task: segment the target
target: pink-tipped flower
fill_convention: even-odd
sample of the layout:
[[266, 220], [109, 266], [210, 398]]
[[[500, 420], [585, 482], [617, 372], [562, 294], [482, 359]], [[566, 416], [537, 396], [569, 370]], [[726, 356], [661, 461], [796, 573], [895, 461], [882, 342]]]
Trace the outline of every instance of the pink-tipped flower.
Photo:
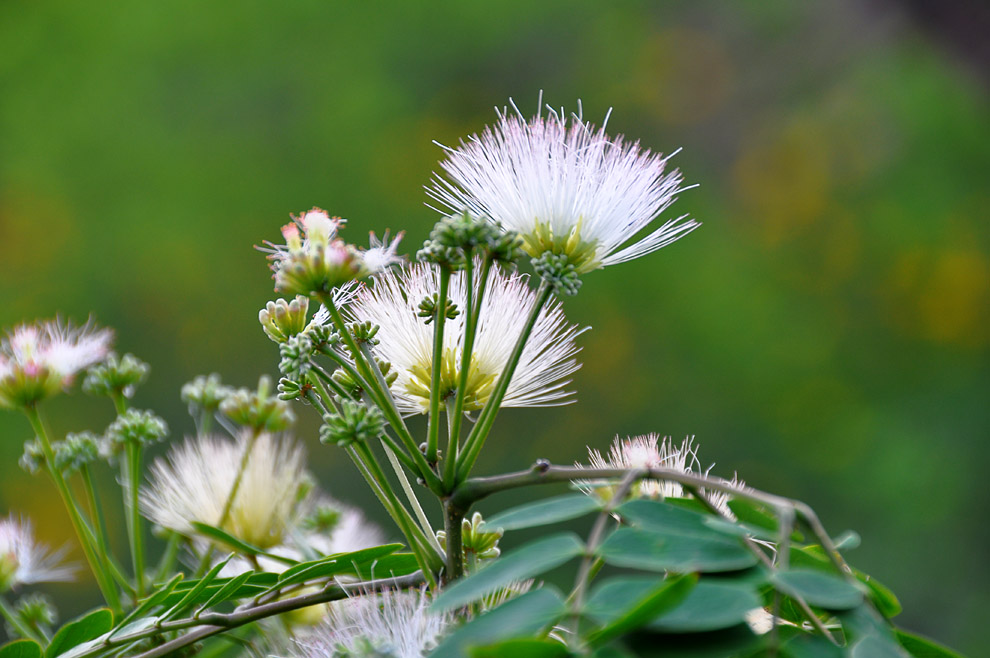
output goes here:
[[113, 333], [108, 329], [98, 329], [88, 324], [77, 329], [56, 319], [49, 321], [21, 325], [10, 331], [0, 344], [0, 406], [11, 408], [26, 408], [70, 386], [76, 374], [85, 368], [103, 360], [108, 355]]
[[0, 594], [23, 584], [71, 580], [75, 568], [59, 564], [64, 554], [64, 550], [51, 551], [45, 546], [34, 540], [32, 527], [29, 521], [17, 521], [12, 515], [6, 519], [0, 519]]
[[371, 275], [401, 260], [395, 253], [402, 236], [401, 232], [390, 244], [386, 233], [384, 243], [371, 234], [371, 249], [363, 250], [347, 243], [338, 237], [339, 230], [347, 221], [340, 218], [332, 218], [323, 210], [315, 208], [307, 212], [293, 217], [293, 221], [282, 228], [285, 245], [267, 244], [266, 249], [274, 275], [276, 290], [283, 293], [305, 295], [328, 293], [351, 281]]
[[505, 229], [516, 231], [523, 237], [525, 250], [535, 258], [547, 252], [566, 255], [579, 273], [630, 260], [664, 247], [694, 229], [699, 224], [682, 216], [668, 221], [637, 241], [635, 236], [658, 218], [684, 189], [679, 170], [666, 170], [669, 157], [657, 154], [619, 136], [611, 139], [604, 130], [582, 120], [580, 104], [578, 113], [571, 115], [552, 109], [527, 121], [513, 102], [514, 114], [503, 108], [495, 125], [461, 142], [458, 148], [445, 147], [448, 157], [440, 164], [447, 178], [436, 175], [427, 193], [449, 211], [468, 211], [477, 216], [486, 216]]

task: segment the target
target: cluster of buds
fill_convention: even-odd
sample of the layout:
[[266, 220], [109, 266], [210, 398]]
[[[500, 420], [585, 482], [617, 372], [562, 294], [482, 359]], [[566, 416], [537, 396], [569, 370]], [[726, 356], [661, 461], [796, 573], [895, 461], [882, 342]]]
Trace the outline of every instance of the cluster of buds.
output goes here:
[[365, 251], [344, 242], [338, 235], [338, 231], [346, 221], [340, 218], [332, 218], [324, 211], [317, 207], [299, 216], [281, 229], [285, 245], [269, 245], [269, 257], [275, 280], [275, 289], [284, 293], [298, 295], [329, 294], [335, 289], [351, 281], [369, 276], [399, 261], [395, 253], [401, 234], [389, 245], [387, 234], [383, 243], [372, 235], [372, 247]]
[[[90, 432], [69, 433], [65, 440], [55, 443], [53, 447], [55, 454], [55, 465], [58, 470], [67, 474], [73, 473], [99, 460], [104, 447], [108, 444], [100, 437]], [[161, 421], [161, 425], [163, 428], [165, 422]]]
[[516, 232], [503, 230], [491, 220], [465, 211], [445, 217], [437, 222], [424, 246], [417, 254], [418, 260], [434, 263], [452, 269], [461, 269], [467, 259], [475, 254], [483, 254], [494, 261], [510, 264], [516, 262], [522, 254], [522, 240]]
[[198, 409], [210, 415], [218, 411], [220, 404], [235, 391], [230, 387], [223, 385], [219, 374], [213, 373], [207, 376], [199, 376], [184, 385], [181, 390], [181, 399], [189, 405], [190, 412], [193, 416]]
[[[490, 529], [485, 527], [483, 518], [480, 512], [475, 512], [471, 517], [462, 519], [461, 533], [462, 548], [466, 562], [472, 565], [476, 564], [479, 560], [488, 560], [496, 558], [500, 555], [499, 541], [503, 535], [503, 530], [499, 528]], [[446, 532], [440, 529], [436, 534], [438, 541], [443, 549], [446, 550]]]
[[291, 302], [281, 299], [268, 302], [265, 308], [259, 311], [259, 320], [267, 336], [273, 341], [280, 344], [284, 343], [292, 337], [302, 333], [306, 328], [308, 316], [309, 298], [302, 295], [296, 295]]
[[89, 325], [79, 328], [74, 328], [57, 320], [36, 324], [18, 326], [0, 342], [0, 406], [15, 409], [26, 409], [68, 387], [79, 371], [103, 360], [108, 354], [113, 333], [107, 329], [97, 330]]
[[129, 398], [133, 397], [137, 386], [143, 382], [148, 374], [150, 367], [132, 354], [127, 354], [120, 358], [112, 352], [104, 362], [90, 368], [87, 372], [82, 387], [85, 392], [94, 395]]
[[113, 423], [108, 427], [105, 437], [110, 454], [115, 454], [119, 452], [128, 444], [136, 444], [145, 446], [162, 441], [168, 432], [166, 422], [150, 411], [130, 409], [117, 417]]
[[576, 295], [581, 285], [579, 268], [574, 264], [566, 254], [557, 254], [547, 251], [532, 260], [532, 264], [536, 272], [546, 284], [552, 287], [555, 294]]
[[272, 394], [270, 378], [263, 376], [259, 379], [258, 389], [254, 391], [244, 388], [234, 391], [221, 402], [219, 408], [223, 414], [238, 424], [251, 428], [256, 431], [278, 432], [286, 429], [296, 420], [287, 402]]
[[[355, 399], [360, 399], [364, 393], [364, 383], [354, 378], [351, 373], [341, 367], [333, 372], [331, 378], [336, 384], [347, 393], [348, 397]], [[398, 372], [394, 371], [390, 362], [375, 357], [374, 361], [387, 386], [391, 387], [398, 377]]]
[[[417, 317], [424, 318], [424, 324], [430, 324], [433, 320], [439, 316], [437, 305], [438, 305], [439, 297], [438, 293], [433, 293], [423, 298], [418, 307]], [[459, 315], [460, 311], [456, 304], [448, 298], [446, 301], [443, 312], [446, 319], [453, 320]]]
[[378, 438], [385, 429], [385, 419], [380, 409], [376, 407], [369, 406], [357, 401], [344, 399], [340, 401], [340, 412], [336, 414], [327, 414], [324, 418], [324, 423], [320, 429], [320, 440], [324, 443], [331, 443], [346, 448], [355, 442], [364, 442]]
[[341, 521], [342, 513], [338, 508], [329, 504], [323, 503], [317, 505], [303, 520], [301, 524], [303, 529], [316, 533], [328, 536], [332, 534]]

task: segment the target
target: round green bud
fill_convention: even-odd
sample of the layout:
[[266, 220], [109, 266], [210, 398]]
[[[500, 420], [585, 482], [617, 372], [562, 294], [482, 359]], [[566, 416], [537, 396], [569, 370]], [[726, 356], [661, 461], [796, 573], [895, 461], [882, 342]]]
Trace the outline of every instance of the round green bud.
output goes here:
[[[425, 319], [425, 324], [430, 324], [438, 315], [438, 311], [437, 306], [439, 301], [439, 297], [438, 293], [434, 293], [425, 297], [418, 305], [419, 310], [417, 316]], [[456, 304], [448, 298], [445, 303], [444, 314], [447, 319], [453, 319], [457, 317], [460, 312]]]
[[164, 439], [168, 432], [166, 422], [150, 411], [130, 409], [119, 416], [107, 429], [106, 438], [112, 453], [117, 452], [129, 443], [135, 443], [141, 445], [150, 445]]
[[233, 388], [222, 385], [220, 375], [213, 373], [207, 376], [199, 376], [184, 385], [181, 390], [181, 399], [189, 405], [192, 410], [198, 408], [210, 413], [216, 412], [221, 402], [233, 392]]
[[309, 298], [301, 295], [296, 295], [291, 302], [281, 299], [268, 302], [265, 308], [259, 311], [259, 320], [267, 336], [276, 343], [283, 343], [291, 337], [301, 333], [306, 329], [309, 303]]
[[55, 443], [53, 447], [55, 452], [55, 467], [67, 474], [74, 473], [83, 467], [100, 459], [101, 438], [89, 432], [70, 433], [65, 440]]
[[111, 353], [105, 361], [88, 369], [82, 387], [86, 393], [111, 397], [119, 395], [128, 398], [133, 397], [136, 387], [145, 380], [150, 370], [150, 366], [131, 354], [126, 354], [120, 358], [115, 354]]
[[381, 435], [385, 427], [385, 419], [381, 411], [376, 407], [370, 407], [357, 401], [344, 399], [340, 401], [340, 414], [327, 414], [324, 418], [324, 423], [320, 430], [320, 438], [322, 442], [335, 444], [342, 447], [346, 447], [357, 441], [367, 441], [375, 439]]
[[31, 474], [36, 474], [43, 468], [46, 462], [46, 458], [43, 449], [39, 440], [35, 439], [24, 442], [24, 451], [18, 463], [22, 469]]
[[220, 412], [235, 422], [259, 431], [278, 432], [286, 429], [294, 422], [295, 418], [287, 402], [271, 394], [271, 383], [269, 377], [261, 376], [256, 392], [245, 388], [236, 390], [220, 403]]
[[532, 263], [535, 271], [546, 282], [551, 286], [556, 294], [576, 295], [582, 283], [576, 266], [572, 263], [566, 254], [555, 254], [548, 251], [533, 259]]

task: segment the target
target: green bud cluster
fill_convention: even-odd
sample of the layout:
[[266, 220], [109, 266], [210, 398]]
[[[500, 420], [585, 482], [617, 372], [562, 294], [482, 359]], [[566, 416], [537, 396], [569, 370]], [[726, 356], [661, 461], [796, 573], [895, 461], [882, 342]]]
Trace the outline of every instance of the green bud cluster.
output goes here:
[[[338, 368], [331, 376], [332, 380], [340, 386], [344, 391], [348, 393], [348, 397], [355, 399], [360, 399], [365, 391], [361, 381], [356, 380], [346, 369]], [[398, 372], [393, 372], [391, 363], [375, 357], [375, 362], [387, 385], [390, 386], [394, 383], [398, 376]]]
[[35, 439], [24, 442], [24, 451], [19, 461], [20, 467], [25, 471], [31, 474], [36, 474], [43, 468], [46, 462], [46, 458], [43, 449], [39, 440]]
[[357, 343], [366, 343], [372, 345], [376, 345], [381, 342], [375, 337], [379, 330], [379, 326], [369, 321], [349, 323], [347, 329]]
[[278, 432], [286, 429], [294, 422], [295, 418], [287, 402], [271, 394], [271, 383], [269, 377], [261, 376], [256, 392], [245, 388], [236, 390], [220, 403], [220, 412], [235, 422], [258, 431]]
[[[438, 315], [437, 305], [439, 300], [439, 293], [433, 293], [424, 298], [418, 305], [419, 310], [417, 316], [425, 319], [425, 324], [430, 324]], [[444, 314], [447, 319], [453, 319], [457, 317], [460, 312], [456, 304], [448, 298], [445, 305]]]
[[342, 515], [340, 510], [329, 504], [319, 504], [312, 511], [302, 522], [302, 527], [307, 530], [329, 536], [335, 530], [339, 523]]
[[312, 389], [312, 385], [308, 380], [307, 376], [301, 375], [298, 380], [287, 377], [281, 378], [277, 386], [278, 394], [278, 399], [286, 401], [297, 400], [297, 399], [305, 401], [307, 392]]
[[49, 597], [36, 591], [25, 595], [17, 601], [15, 614], [27, 627], [35, 628], [50, 629], [58, 620], [57, 612]]
[[291, 337], [301, 333], [306, 329], [308, 316], [309, 298], [301, 295], [296, 295], [292, 301], [288, 302], [281, 298], [267, 303], [265, 308], [259, 311], [259, 320], [266, 335], [273, 341], [277, 343], [284, 343]]
[[303, 333], [292, 336], [278, 347], [281, 358], [279, 365], [280, 372], [288, 376], [303, 376], [308, 373], [312, 366], [310, 359], [313, 353], [313, 343], [307, 334]]
[[434, 227], [423, 247], [417, 254], [417, 258], [422, 261], [435, 263], [453, 269], [459, 269], [463, 267], [465, 260], [471, 253], [483, 253], [491, 259], [508, 264], [516, 262], [522, 255], [523, 239], [515, 232], [505, 230], [488, 218], [472, 216], [469, 212], [465, 211], [442, 218]]
[[320, 440], [324, 443], [332, 443], [345, 448], [356, 441], [367, 441], [375, 439], [381, 435], [385, 427], [385, 419], [380, 409], [368, 406], [358, 401], [345, 399], [340, 401], [340, 414], [328, 414], [324, 416], [324, 423], [320, 430]]
[[[493, 559], [500, 555], [499, 541], [503, 535], [503, 530], [499, 528], [489, 530], [484, 528], [483, 517], [479, 512], [475, 512], [470, 519], [466, 518], [462, 519], [461, 538], [464, 557], [471, 561]], [[446, 532], [442, 530], [435, 533], [442, 548], [446, 549]]]
[[58, 442], [53, 445], [55, 453], [55, 467], [67, 474], [74, 473], [83, 467], [100, 459], [101, 446], [103, 442], [100, 437], [90, 432], [69, 433], [65, 440]]
[[127, 398], [133, 397], [136, 387], [145, 380], [151, 367], [130, 353], [118, 358], [117, 354], [110, 354], [104, 362], [88, 369], [82, 387], [85, 392], [94, 395], [101, 395], [109, 397], [120, 396]]
[[199, 376], [184, 385], [181, 390], [181, 399], [189, 405], [191, 412], [200, 409], [211, 414], [215, 412], [223, 401], [233, 392], [233, 388], [222, 385], [220, 375], [213, 373], [208, 376]]
[[582, 284], [577, 267], [572, 263], [566, 254], [554, 254], [548, 251], [533, 259], [532, 264], [537, 274], [552, 287], [556, 294], [576, 295]]
[[131, 442], [143, 445], [150, 445], [164, 439], [168, 432], [166, 422], [150, 411], [130, 409], [121, 414], [108, 428], [105, 437], [111, 453], [115, 453]]

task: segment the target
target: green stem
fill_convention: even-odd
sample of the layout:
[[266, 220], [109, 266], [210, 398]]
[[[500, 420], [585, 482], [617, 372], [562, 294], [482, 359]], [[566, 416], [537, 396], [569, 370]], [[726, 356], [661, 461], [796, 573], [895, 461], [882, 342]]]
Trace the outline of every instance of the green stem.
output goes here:
[[[250, 436], [247, 442], [234, 480], [222, 511], [217, 527], [222, 529], [223, 525], [228, 521], [234, 503], [239, 490], [242, 479], [257, 440], [260, 435], [260, 430], [253, 427]], [[211, 542], [206, 548], [195, 576], [200, 578], [205, 572], [213, 552], [213, 546]]]
[[154, 582], [161, 582], [166, 579], [173, 569], [178, 556], [179, 548], [183, 539], [178, 533], [171, 532], [164, 552], [160, 560], [154, 576]]
[[122, 588], [134, 594], [134, 589], [123, 574], [119, 570], [115, 564], [108, 546], [106, 524], [102, 509], [92, 476], [92, 472], [89, 466], [84, 464], [80, 470], [91, 514], [94, 521], [93, 533], [95, 537], [98, 553], [104, 560], [104, 567]]
[[475, 287], [471, 275], [472, 270], [470, 257], [465, 270], [466, 300], [466, 313], [458, 385], [454, 405], [454, 413], [450, 415], [449, 442], [447, 460], [445, 464], [444, 483], [448, 488], [453, 486], [456, 475], [461, 427], [474, 342], [486, 288], [493, 261], [487, 256], [483, 262], [477, 289], [477, 300], [472, 299]]
[[442, 488], [442, 483], [427, 462], [397, 409], [388, 386], [375, 375], [364, 353], [348, 330], [345, 322], [330, 295], [321, 295], [320, 300], [327, 309], [338, 331], [352, 355], [357, 369], [367, 386], [368, 394], [379, 407], [417, 465], [418, 474], [432, 491], [439, 494]]
[[478, 420], [465, 442], [464, 449], [458, 461], [457, 482], [461, 482], [467, 478], [481, 450], [493, 423], [529, 337], [543, 308], [551, 296], [552, 288], [544, 281], [537, 292], [537, 298], [505, 368], [501, 374], [495, 388], [484, 407]]
[[459, 507], [448, 500], [444, 504], [444, 527], [446, 538], [446, 581], [451, 582], [462, 577], [464, 572], [463, 557], [462, 523], [468, 509]]
[[443, 341], [446, 316], [448, 289], [451, 272], [449, 268], [441, 266], [440, 271], [438, 298], [434, 318], [434, 329], [433, 352], [430, 397], [430, 407], [428, 419], [428, 434], [426, 458], [427, 462], [431, 464], [437, 463], [438, 457], [439, 427], [440, 423], [439, 409], [440, 403], [440, 386], [441, 366], [443, 354]]
[[113, 611], [118, 612], [122, 610], [120, 598], [112, 579], [105, 571], [103, 562], [97, 554], [84, 520], [77, 506], [74, 498], [61, 472], [56, 468], [54, 451], [37, 408], [33, 405], [25, 408], [25, 412], [41, 444], [45, 457], [45, 465], [63, 501], [88, 563], [96, 579], [98, 585], [107, 603]]
[[139, 488], [141, 469], [142, 447], [139, 443], [132, 441], [126, 445], [126, 460], [123, 466], [124, 474], [126, 508], [127, 512], [126, 523], [129, 538], [135, 581], [135, 587], [138, 598], [143, 598], [145, 591], [145, 583], [146, 579], [142, 527], [139, 503]]

